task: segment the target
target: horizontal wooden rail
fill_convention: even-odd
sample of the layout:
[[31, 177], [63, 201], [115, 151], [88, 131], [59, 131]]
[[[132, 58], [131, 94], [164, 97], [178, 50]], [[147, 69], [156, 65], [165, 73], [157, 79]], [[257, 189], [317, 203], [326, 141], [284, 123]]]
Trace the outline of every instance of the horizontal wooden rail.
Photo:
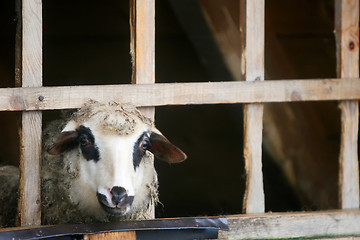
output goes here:
[[147, 84], [135, 85], [128, 84], [118, 85], [69, 86], [61, 87], [35, 87], [13, 88], [0, 88], [0, 111], [20, 111], [66, 109], [79, 108], [84, 102], [90, 99], [101, 101], [130, 102], [138, 106], [152, 106], [175, 105], [198, 104], [241, 103], [259, 103], [282, 102], [311, 101], [348, 100], [356, 100], [360, 99], [360, 81], [357, 79], [322, 79], [318, 80], [314, 79], [304, 80], [284, 80], [249, 82], [223, 82], [189, 83]]
[[337, 211], [308, 212], [294, 213], [273, 213], [246, 215], [239, 215], [227, 216], [230, 231], [220, 231], [219, 239], [259, 239], [302, 238], [338, 237], [353, 236], [360, 236], [360, 211], [356, 210], [352, 211]]
[[[275, 213], [247, 214], [233, 215], [225, 216], [227, 221], [221, 220], [228, 224], [229, 230], [227, 231], [219, 230], [219, 239], [281, 239], [328, 238], [335, 238], [351, 236], [360, 236], [360, 210], [333, 210], [331, 211], [301, 212]], [[182, 224], [189, 220], [197, 223], [193, 228], [201, 228], [202, 224], [199, 225], [197, 218], [183, 218], [179, 221], [175, 219], [158, 219], [149, 221], [145, 224], [135, 224], [131, 222], [94, 224], [77, 225], [49, 226], [21, 227], [16, 228], [0, 229], [0, 236], [6, 236], [7, 232], [12, 231], [14, 232], [13, 236], [25, 234], [27, 236], [41, 232], [38, 236], [65, 235], [113, 231], [132, 230], [136, 225], [138, 230], [151, 226], [156, 226], [148, 229], [162, 229], [155, 225], [162, 221], [171, 221], [166, 228], [171, 228], [175, 223], [175, 227], [185, 229], [188, 227]]]

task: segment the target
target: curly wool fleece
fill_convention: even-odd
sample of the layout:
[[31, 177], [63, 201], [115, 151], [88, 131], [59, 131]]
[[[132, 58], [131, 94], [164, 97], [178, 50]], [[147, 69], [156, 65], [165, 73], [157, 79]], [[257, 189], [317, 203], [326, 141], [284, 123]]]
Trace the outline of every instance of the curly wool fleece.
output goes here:
[[[104, 222], [131, 219], [149, 219], [153, 217], [149, 215], [149, 209], [158, 202], [158, 181], [156, 172], [153, 165], [153, 155], [147, 152], [142, 161], [142, 165], [146, 168], [148, 173], [147, 182], [137, 195], [143, 196], [140, 201], [135, 201], [130, 212], [124, 216], [116, 216], [108, 214], [104, 211], [95, 214], [89, 210], [80, 209], [79, 205], [74, 202], [69, 191], [77, 181], [79, 177], [79, 162], [76, 160], [81, 153], [79, 149], [77, 148], [55, 156], [50, 155], [43, 151], [42, 172], [42, 218], [43, 224], [83, 223], [92, 222]], [[120, 135], [128, 135], [134, 132], [136, 125], [139, 121], [151, 127], [155, 127], [151, 120], [143, 116], [133, 105], [112, 103], [104, 104], [93, 101], [89, 101], [80, 109], [72, 114], [70, 118], [55, 121], [44, 130], [44, 138], [43, 149], [46, 150], [54, 143], [66, 123], [72, 120], [80, 124], [86, 121], [90, 121], [97, 124], [103, 128], [104, 132], [115, 132]]]

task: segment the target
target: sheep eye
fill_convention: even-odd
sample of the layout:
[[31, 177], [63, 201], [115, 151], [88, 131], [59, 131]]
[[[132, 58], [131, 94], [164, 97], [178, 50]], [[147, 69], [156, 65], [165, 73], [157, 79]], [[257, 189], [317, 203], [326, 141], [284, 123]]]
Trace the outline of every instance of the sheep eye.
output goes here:
[[148, 150], [150, 146], [150, 142], [149, 139], [145, 139], [141, 142], [140, 147], [143, 151]]
[[81, 136], [79, 141], [82, 148], [83, 147], [88, 147], [92, 145], [91, 141], [89, 139], [86, 135], [82, 135], [84, 136]]

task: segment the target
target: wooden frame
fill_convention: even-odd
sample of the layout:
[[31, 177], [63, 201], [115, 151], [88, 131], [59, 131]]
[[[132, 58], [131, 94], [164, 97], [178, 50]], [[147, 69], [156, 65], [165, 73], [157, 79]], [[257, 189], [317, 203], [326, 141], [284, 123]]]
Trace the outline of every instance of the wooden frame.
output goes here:
[[[340, 166], [339, 183], [339, 196], [340, 208], [347, 209], [359, 208], [359, 179], [358, 156], [358, 137], [359, 115], [359, 106], [358, 101], [344, 101], [340, 103], [341, 115], [341, 140], [339, 166]], [[337, 68], [338, 76], [342, 78], [355, 77], [359, 77], [359, 0], [344, 1], [336, 0], [336, 8], [335, 12], [336, 22], [335, 26], [336, 30], [337, 50]]]
[[220, 232], [220, 238], [288, 238], [360, 236], [359, 185], [359, 174], [357, 153], [359, 116], [360, 83], [359, 78], [359, 0], [336, 0], [336, 28], [338, 71], [338, 79], [287, 80], [277, 81], [264, 81], [264, 17], [265, 11], [264, 0], [240, 0], [242, 8], [242, 63], [241, 67], [245, 82], [186, 83], [178, 84], [155, 84], [155, 72], [154, 68], [155, 56], [155, 0], [131, 0], [131, 46], [134, 66], [133, 81], [136, 85], [52, 87], [42, 87], [42, 0], [22, 0], [22, 81], [18, 88], [0, 89], [0, 111], [22, 111], [21, 152], [21, 173], [19, 211], [21, 226], [41, 225], [40, 180], [41, 137], [41, 110], [79, 108], [82, 103], [90, 98], [101, 101], [108, 99], [121, 102], [131, 102], [143, 108], [144, 113], [153, 118], [155, 106], [170, 105], [238, 103], [245, 103], [244, 114], [244, 152], [246, 164], [247, 179], [244, 209], [247, 213], [264, 213], [264, 199], [261, 164], [262, 125], [263, 103], [276, 102], [319, 101], [341, 100], [342, 126], [339, 183], [340, 209], [358, 209], [350, 211], [314, 212], [305, 213], [246, 215], [228, 216], [230, 232]]
[[[262, 164], [262, 142], [263, 116], [264, 108], [263, 104], [244, 104], [244, 153], [246, 177], [246, 186], [243, 207], [245, 213], [263, 213], [265, 210], [265, 200], [263, 183]], [[244, 30], [242, 44], [242, 51], [241, 68], [245, 81], [250, 82], [264, 81], [265, 73], [264, 65], [265, 37], [265, 0], [250, 0], [252, 1], [241, 0], [242, 15], [241, 28]]]
[[255, 214], [249, 214], [228, 216], [228, 222], [230, 231], [221, 231], [218, 239], [288, 239], [292, 238], [299, 239], [312, 238], [310, 239], [331, 238], [337, 238], [353, 236], [360, 236], [360, 226], [359, 222], [360, 218], [360, 211], [328, 211], [324, 212], [314, 212], [292, 213], [277, 213]]
[[[39, 111], [34, 111], [30, 112], [22, 112], [22, 123], [20, 131], [20, 171], [19, 202], [19, 212], [18, 212], [20, 224], [23, 226], [37, 225], [41, 224], [41, 181], [40, 177], [41, 157], [42, 123], [42, 113]], [[42, 0], [33, 1], [29, 0], [24, 0], [22, 3], [22, 49], [21, 68], [22, 72], [21, 76], [21, 84], [23, 88], [42, 86]]]
[[357, 78], [348, 79], [321, 79], [268, 81], [252, 82], [218, 82], [196, 83], [178, 83], [144, 84], [99, 85], [85, 86], [43, 87], [13, 88], [0, 88], [0, 111], [20, 111], [53, 110], [79, 108], [83, 102], [91, 98], [96, 100], [103, 101], [110, 99], [120, 102], [131, 102], [138, 106], [154, 106], [198, 104], [265, 103], [315, 101], [360, 100], [360, 84]]

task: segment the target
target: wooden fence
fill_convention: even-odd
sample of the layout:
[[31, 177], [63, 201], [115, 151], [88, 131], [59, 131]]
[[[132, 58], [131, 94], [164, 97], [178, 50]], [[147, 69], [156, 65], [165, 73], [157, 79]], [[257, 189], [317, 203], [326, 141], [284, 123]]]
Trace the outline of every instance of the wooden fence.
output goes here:
[[[0, 111], [22, 111], [20, 200], [19, 207], [20, 222], [22, 226], [41, 225], [40, 170], [41, 146], [42, 110], [78, 108], [84, 102], [90, 98], [101, 101], [131, 102], [141, 107], [148, 116], [154, 117], [154, 106], [167, 105], [238, 103], [244, 103], [244, 154], [247, 177], [244, 204], [245, 215], [228, 216], [230, 232], [220, 232], [220, 238], [245, 238], [249, 239], [268, 238], [304, 238], [360, 236], [358, 145], [359, 106], [360, 92], [359, 67], [359, 0], [335, 0], [338, 79], [324, 79], [273, 81], [264, 81], [264, 30], [265, 0], [241, 0], [242, 60], [241, 67], [245, 82], [230, 82], [155, 84], [155, 20], [155, 0], [130, 0], [131, 24], [131, 51], [133, 59], [133, 84], [109, 86], [42, 87], [42, 0], [22, 0], [22, 42], [21, 47], [22, 57], [16, 68], [21, 70], [22, 77], [15, 88], [0, 89]], [[325, 101], [339, 100], [342, 113], [341, 118], [341, 145], [339, 179], [340, 209], [335, 211], [296, 213], [265, 213], [262, 168], [262, 149], [263, 107], [266, 102]]]

